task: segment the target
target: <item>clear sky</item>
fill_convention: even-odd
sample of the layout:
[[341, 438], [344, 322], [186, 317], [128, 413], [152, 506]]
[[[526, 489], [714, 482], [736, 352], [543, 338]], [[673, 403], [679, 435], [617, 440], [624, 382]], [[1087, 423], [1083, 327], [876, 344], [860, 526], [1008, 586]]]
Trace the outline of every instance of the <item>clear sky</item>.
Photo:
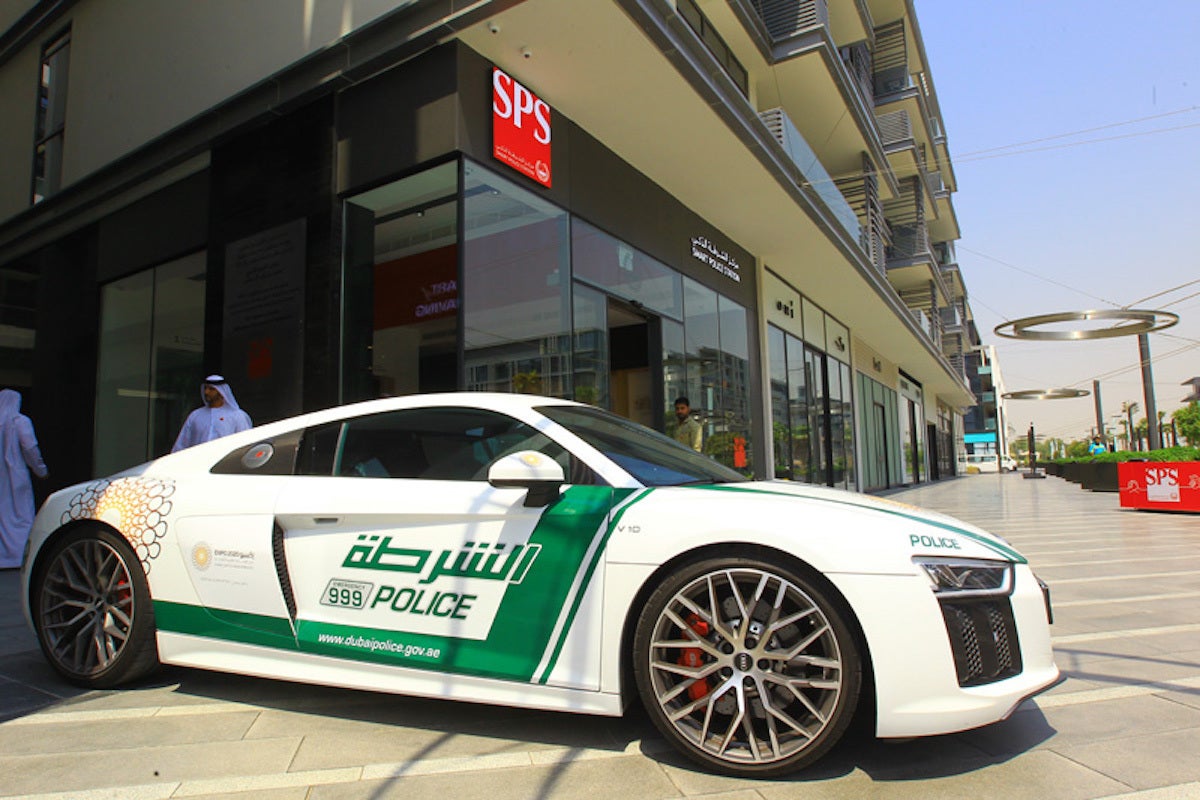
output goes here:
[[[1097, 378], [1108, 426], [1126, 401], [1145, 409], [1136, 337], [1076, 342], [1029, 342], [1000, 338], [992, 329], [1007, 320], [1052, 312], [1131, 307], [1165, 309], [1181, 315], [1180, 324], [1150, 337], [1157, 408], [1171, 415], [1188, 391], [1180, 382], [1200, 375], [1200, 1], [1168, 0], [1134, 3], [1105, 0], [914, 0], [947, 135], [959, 191], [952, 196], [962, 232], [956, 251], [983, 342], [996, 345], [1007, 389], [1090, 388]], [[1022, 436], [1032, 421], [1038, 434], [1070, 440], [1087, 436], [1095, 424], [1094, 400], [1091, 396], [1070, 400], [1008, 402], [1010, 425]]]

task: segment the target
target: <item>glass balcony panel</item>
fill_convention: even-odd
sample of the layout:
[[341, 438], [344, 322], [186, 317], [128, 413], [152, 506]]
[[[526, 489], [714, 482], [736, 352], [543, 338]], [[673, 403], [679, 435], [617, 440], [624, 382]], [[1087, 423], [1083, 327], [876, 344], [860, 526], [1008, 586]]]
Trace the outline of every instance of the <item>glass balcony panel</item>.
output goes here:
[[774, 108], [763, 112], [759, 115], [771, 133], [780, 144], [798, 168], [804, 180], [821, 198], [846, 231], [856, 242], [861, 240], [861, 228], [857, 216], [804, 138], [795, 127], [782, 108]]

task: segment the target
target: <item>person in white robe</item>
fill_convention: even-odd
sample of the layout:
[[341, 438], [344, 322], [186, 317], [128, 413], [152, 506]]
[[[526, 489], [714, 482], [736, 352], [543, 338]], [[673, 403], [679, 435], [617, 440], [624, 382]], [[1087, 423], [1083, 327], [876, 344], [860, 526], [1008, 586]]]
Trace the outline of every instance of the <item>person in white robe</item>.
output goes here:
[[46, 478], [48, 471], [39, 449], [31, 420], [20, 412], [21, 396], [16, 390], [0, 389], [0, 499], [0, 569], [20, 567], [24, 549], [35, 515], [35, 503], [30, 470], [40, 478]]
[[221, 375], [209, 375], [201, 385], [201, 394], [204, 405], [191, 412], [185, 421], [171, 451], [172, 453], [234, 433], [250, 429], [253, 424], [248, 414], [239, 407], [231, 389]]

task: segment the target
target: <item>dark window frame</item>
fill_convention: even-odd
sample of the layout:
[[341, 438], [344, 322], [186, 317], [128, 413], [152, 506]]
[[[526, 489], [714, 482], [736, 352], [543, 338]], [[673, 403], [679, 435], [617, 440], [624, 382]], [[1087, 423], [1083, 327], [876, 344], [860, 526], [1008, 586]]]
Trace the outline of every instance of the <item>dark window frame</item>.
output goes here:
[[[48, 40], [42, 49], [38, 67], [37, 99], [32, 156], [30, 194], [31, 204], [37, 204], [58, 191], [61, 183], [62, 165], [61, 145], [65, 137], [65, 95], [68, 89], [69, 61], [72, 32], [71, 26], [67, 25]], [[61, 78], [57, 78], [53, 84], [47, 84], [43, 77], [52, 59], [66, 53], [66, 64]], [[62, 95], [63, 112], [60, 120], [50, 126], [51, 96], [54, 92]], [[53, 165], [53, 176], [50, 175], [49, 162], [46, 155], [56, 139], [59, 144], [59, 157]]]
[[745, 97], [749, 98], [748, 72], [702, 12], [693, 0], [676, 0], [676, 6], [679, 14], [720, 64], [726, 73]]

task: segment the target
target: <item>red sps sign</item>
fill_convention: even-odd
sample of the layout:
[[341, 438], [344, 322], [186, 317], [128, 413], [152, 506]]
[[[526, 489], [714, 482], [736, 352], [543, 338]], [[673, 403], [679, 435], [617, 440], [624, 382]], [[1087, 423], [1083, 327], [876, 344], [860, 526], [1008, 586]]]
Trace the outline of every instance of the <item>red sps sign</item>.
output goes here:
[[1121, 462], [1117, 465], [1121, 507], [1132, 508], [1200, 512], [1200, 462]]
[[493, 135], [493, 154], [495, 158], [547, 187], [551, 187], [551, 109], [547, 104], [502, 70], [494, 66], [492, 83]]

